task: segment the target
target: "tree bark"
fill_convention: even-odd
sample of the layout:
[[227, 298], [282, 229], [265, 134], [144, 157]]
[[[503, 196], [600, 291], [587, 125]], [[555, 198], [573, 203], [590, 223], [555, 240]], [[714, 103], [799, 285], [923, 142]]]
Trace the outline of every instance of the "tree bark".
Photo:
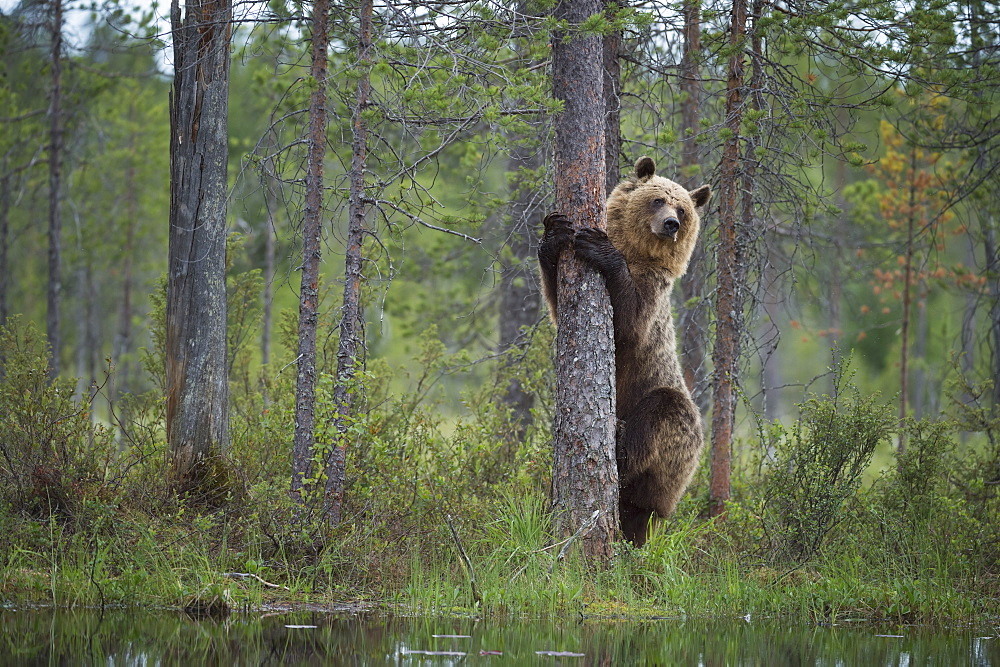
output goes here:
[[[571, 535], [598, 510], [597, 522], [583, 539], [585, 556], [605, 561], [613, 555], [613, 541], [619, 530], [618, 509], [618, 480], [615, 453], [615, 394], [614, 343], [610, 299], [601, 277], [567, 251], [559, 259], [557, 294], [556, 387], [552, 494], [557, 536]], [[601, 37], [572, 35], [574, 28], [603, 9], [601, 0], [563, 1], [556, 7], [556, 17], [568, 21], [572, 37], [567, 41], [564, 34], [553, 34], [552, 62], [554, 96], [564, 102], [563, 111], [555, 117], [556, 208], [571, 219], [576, 227], [606, 228], [605, 127], [605, 99], [603, 93], [603, 47]]]
[[994, 380], [993, 391], [993, 405], [995, 410], [1000, 404], [1000, 375], [1000, 244], [997, 237], [997, 220], [993, 215], [987, 214], [984, 226], [984, 246], [986, 269], [985, 274], [988, 278], [988, 292], [990, 308], [990, 338], [992, 342], [991, 359], [992, 376]]
[[[228, 370], [226, 333], [227, 311], [225, 274], [228, 135], [228, 101], [231, 23], [231, 0], [189, 0], [182, 15], [179, 0], [172, 0], [171, 7], [175, 73], [171, 102], [171, 193], [166, 320], [166, 427], [175, 485], [181, 492], [199, 487], [206, 481], [206, 460], [227, 451], [230, 443]], [[203, 489], [213, 494], [218, 489]]]
[[49, 161], [48, 277], [46, 331], [50, 347], [49, 370], [50, 380], [58, 377], [60, 370], [61, 338], [60, 331], [61, 266], [61, 229], [62, 225], [60, 203], [63, 138], [61, 62], [63, 16], [63, 0], [53, 0], [52, 12], [50, 64], [51, 68], [51, 84], [49, 114], [50, 130]]
[[[501, 277], [501, 301], [500, 306], [498, 352], [507, 355], [505, 363], [513, 368], [517, 366], [517, 359], [510, 355], [524, 348], [524, 329], [537, 323], [540, 304], [540, 293], [531, 275], [533, 268], [531, 239], [537, 238], [540, 225], [538, 206], [538, 190], [530, 184], [541, 165], [541, 153], [537, 147], [514, 144], [507, 167], [511, 175], [511, 189], [514, 194], [510, 210], [510, 221], [507, 234], [510, 251], [510, 260]], [[506, 437], [504, 462], [510, 462], [524, 438], [532, 419], [531, 410], [534, 404], [534, 395], [525, 390], [518, 376], [513, 374], [503, 394], [503, 400], [510, 410], [513, 430]]]
[[[619, 55], [622, 37], [620, 31], [614, 31], [604, 36], [602, 45], [603, 65], [603, 86], [605, 114], [605, 165], [606, 195], [610, 195], [621, 179], [620, 159], [622, 150], [621, 123], [621, 65]], [[620, 0], [605, 0], [605, 11], [611, 16], [620, 8]]]
[[355, 107], [352, 116], [353, 141], [350, 180], [348, 233], [345, 263], [345, 280], [337, 357], [337, 379], [332, 397], [337, 408], [335, 428], [336, 438], [326, 466], [327, 475], [325, 509], [329, 521], [334, 524], [339, 523], [342, 512], [349, 419], [354, 409], [351, 388], [363, 351], [364, 322], [361, 301], [361, 291], [366, 210], [365, 173], [368, 154], [368, 128], [364, 113], [368, 107], [371, 90], [370, 77], [373, 24], [373, 0], [361, 0], [359, 11], [358, 71], [359, 75]]
[[[9, 310], [8, 299], [10, 268], [9, 259], [9, 227], [10, 193], [11, 189], [10, 176], [6, 170], [7, 165], [5, 160], [3, 166], [4, 172], [0, 177], [0, 327], [6, 326]], [[0, 374], [2, 374], [2, 360], [0, 360]]]
[[112, 348], [112, 358], [117, 367], [109, 401], [116, 402], [124, 392], [131, 391], [131, 366], [129, 359], [132, 343], [133, 292], [134, 288], [133, 261], [136, 229], [140, 214], [138, 200], [138, 185], [136, 175], [136, 163], [139, 153], [134, 134], [130, 136], [130, 156], [124, 172], [126, 205], [125, 240], [122, 257], [122, 270], [121, 299], [118, 310], [118, 322]]
[[[707, 390], [706, 345], [708, 334], [708, 314], [703, 299], [707, 273], [704, 243], [698, 243], [690, 259], [687, 273], [680, 280], [680, 293], [683, 301], [679, 306], [678, 329], [683, 353], [680, 358], [683, 376], [694, 401], [703, 415], [707, 412], [709, 394]], [[701, 185], [702, 174], [700, 153], [696, 138], [700, 129], [702, 86], [700, 78], [700, 0], [685, 0], [683, 7], [684, 24], [683, 33], [684, 50], [679, 70], [681, 97], [681, 132], [682, 142], [680, 171], [682, 184], [690, 190]]]
[[900, 382], [899, 432], [896, 452], [900, 455], [906, 452], [906, 442], [904, 426], [908, 410], [909, 379], [908, 375], [909, 351], [909, 331], [911, 316], [912, 294], [911, 287], [914, 252], [916, 197], [917, 199], [916, 184], [917, 164], [915, 148], [911, 148], [911, 172], [908, 209], [907, 216], [907, 237], [905, 253], [903, 285], [903, 312], [901, 328]]
[[326, 108], [328, 29], [329, 0], [315, 0], [312, 21], [312, 53], [311, 74], [315, 85], [310, 96], [307, 169], [305, 181], [305, 206], [303, 226], [303, 253], [299, 308], [295, 427], [293, 445], [291, 490], [293, 498], [302, 503], [302, 487], [305, 479], [312, 476], [310, 463], [315, 439], [316, 340], [318, 319], [319, 277], [323, 204], [323, 172], [326, 148], [327, 113]]
[[744, 42], [746, 34], [747, 0], [733, 0], [729, 44], [732, 50], [727, 69], [726, 115], [725, 126], [729, 132], [724, 144], [719, 173], [720, 185], [719, 241], [717, 246], [716, 337], [712, 355], [714, 368], [709, 501], [709, 514], [714, 517], [723, 514], [730, 495], [731, 448], [736, 406], [736, 385], [742, 328], [744, 265], [738, 227], [740, 223], [740, 132], [742, 116], [744, 77]]

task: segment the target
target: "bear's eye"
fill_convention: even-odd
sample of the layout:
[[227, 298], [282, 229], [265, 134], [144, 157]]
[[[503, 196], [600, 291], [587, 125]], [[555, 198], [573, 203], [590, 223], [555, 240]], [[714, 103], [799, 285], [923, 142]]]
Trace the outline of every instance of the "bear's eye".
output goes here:
[[684, 210], [680, 208], [677, 212], [677, 216], [679, 221], [683, 221], [685, 218], [686, 214]]
[[657, 198], [652, 201], [653, 206], [658, 207], [662, 207], [666, 203], [664, 198]]

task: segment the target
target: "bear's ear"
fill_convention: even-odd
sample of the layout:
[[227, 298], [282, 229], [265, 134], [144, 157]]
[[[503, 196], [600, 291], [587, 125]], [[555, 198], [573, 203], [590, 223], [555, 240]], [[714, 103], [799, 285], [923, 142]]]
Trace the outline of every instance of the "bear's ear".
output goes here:
[[689, 192], [689, 194], [696, 208], [700, 208], [707, 204], [711, 196], [711, 190], [709, 185], [704, 185]]
[[651, 177], [655, 174], [655, 163], [651, 157], [644, 156], [639, 158], [635, 164], [635, 175], [638, 181], [644, 181]]

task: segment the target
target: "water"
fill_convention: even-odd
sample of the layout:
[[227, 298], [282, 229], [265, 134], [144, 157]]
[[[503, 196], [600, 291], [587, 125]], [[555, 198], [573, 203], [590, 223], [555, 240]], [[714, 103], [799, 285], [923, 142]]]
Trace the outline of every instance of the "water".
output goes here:
[[305, 664], [320, 665], [456, 665], [460, 664], [559, 665], [878, 665], [904, 667], [923, 665], [967, 665], [1000, 667], [1000, 631], [944, 631], [915, 627], [876, 628], [868, 625], [809, 626], [738, 620], [708, 623], [666, 619], [641, 622], [573, 619], [504, 621], [444, 618], [414, 618], [320, 612], [234, 614], [222, 620], [197, 620], [180, 613], [127, 610], [26, 610], [0, 609], [0, 664], [7, 665], [251, 665]]

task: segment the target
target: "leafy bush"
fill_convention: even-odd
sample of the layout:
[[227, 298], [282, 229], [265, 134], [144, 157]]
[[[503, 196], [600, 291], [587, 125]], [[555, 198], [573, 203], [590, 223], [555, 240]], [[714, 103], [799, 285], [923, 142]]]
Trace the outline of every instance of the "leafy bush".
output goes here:
[[817, 553], [830, 530], [844, 517], [844, 502], [854, 495], [878, 445], [888, 440], [893, 433], [895, 421], [890, 407], [878, 403], [878, 396], [862, 397], [854, 385], [843, 386], [843, 369], [836, 369], [835, 396], [812, 397], [799, 406], [800, 418], [789, 432], [779, 424], [773, 425], [761, 435], [774, 455], [762, 478], [759, 502], [768, 551], [774, 562], [791, 561], [799, 564]]
[[103, 489], [113, 456], [114, 446], [111, 431], [91, 424], [88, 401], [78, 405], [74, 400], [74, 381], [65, 379], [49, 380], [48, 345], [34, 324], [16, 316], [9, 319], [6, 327], [0, 327], [0, 350], [3, 356], [3, 380], [0, 384], [0, 486], [0, 498], [16, 511], [40, 517], [56, 514], [70, 516], [80, 508], [85, 498], [96, 496]]

